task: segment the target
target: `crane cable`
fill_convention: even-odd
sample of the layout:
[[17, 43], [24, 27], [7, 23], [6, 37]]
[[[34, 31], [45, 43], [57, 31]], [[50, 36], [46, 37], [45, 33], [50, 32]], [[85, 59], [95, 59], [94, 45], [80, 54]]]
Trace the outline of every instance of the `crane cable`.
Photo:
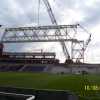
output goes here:
[[39, 27], [40, 21], [40, 6], [41, 0], [38, 0], [38, 18], [37, 23]]
[[83, 25], [78, 24], [87, 34], [91, 35], [91, 33], [89, 32], [87, 32], [89, 31], [82, 26]]

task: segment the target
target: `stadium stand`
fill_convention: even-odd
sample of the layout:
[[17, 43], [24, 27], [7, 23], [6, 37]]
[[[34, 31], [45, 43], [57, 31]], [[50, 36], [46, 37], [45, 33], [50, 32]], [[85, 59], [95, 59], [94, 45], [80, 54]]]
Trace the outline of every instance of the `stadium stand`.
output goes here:
[[6, 72], [11, 71], [19, 71], [19, 69], [23, 66], [17, 65], [18, 66], [12, 65], [3, 65], [1, 66], [0, 64], [0, 71], [5, 71], [3, 72], [8, 71]]
[[13, 65], [0, 65], [0, 71], [3, 72], [7, 72], [11, 71], [18, 72], [24, 72], [22, 71], [29, 72], [44, 72], [46, 68], [45, 64], [44, 66], [41, 66], [37, 65], [39, 66], [33, 65], [35, 66], [31, 65], [23, 65], [25, 64], [21, 65], [17, 65], [11, 64]]
[[27, 66], [21, 71], [26, 71], [39, 72], [43, 72], [45, 68], [45, 66]]

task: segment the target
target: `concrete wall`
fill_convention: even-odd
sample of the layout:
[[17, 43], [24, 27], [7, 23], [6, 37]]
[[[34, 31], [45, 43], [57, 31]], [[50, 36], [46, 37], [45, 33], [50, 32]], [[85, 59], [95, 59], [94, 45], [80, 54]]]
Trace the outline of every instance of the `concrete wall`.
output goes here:
[[[63, 66], [61, 66], [57, 65], [59, 66], [55, 65], [57, 66], [52, 66], [49, 71], [49, 72], [54, 73], [66, 73], [79, 74], [83, 72], [84, 71], [91, 74], [98, 73], [100, 73], [100, 65], [95, 65], [97, 64], [93, 65], [87, 64], [82, 65], [84, 64], [73, 64], [71, 65]], [[49, 67], [50, 67], [50, 66], [49, 65]]]
[[59, 66], [55, 66], [57, 67], [51, 67], [53, 68], [49, 71], [52, 73], [71, 73], [70, 69], [71, 70], [72, 69]]

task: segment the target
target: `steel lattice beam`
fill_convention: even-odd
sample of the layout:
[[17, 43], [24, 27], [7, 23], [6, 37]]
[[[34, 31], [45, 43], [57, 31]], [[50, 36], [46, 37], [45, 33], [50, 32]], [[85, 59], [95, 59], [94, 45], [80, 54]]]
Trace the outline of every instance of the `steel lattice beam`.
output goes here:
[[48, 30], [55, 29], [53, 30], [58, 29], [56, 30], [61, 29], [73, 28], [77, 28], [79, 25], [80, 24], [77, 24], [73, 25], [52, 25], [44, 26], [30, 27], [25, 27], [11, 28], [6, 28], [5, 31], [17, 31], [30, 30]]
[[[78, 41], [77, 39], [73, 39], [71, 36], [69, 39], [68, 34], [65, 30], [67, 30], [67, 28], [77, 28], [77, 25], [60, 25], [56, 26], [57, 25], [53, 26], [46, 26], [30, 27], [26, 27], [10, 28], [6, 28], [4, 34], [2, 38], [2, 41], [1, 42], [5, 43], [20, 42], [60, 42], [69, 41], [78, 42]], [[56, 33], [59, 28], [61, 32], [61, 34], [54, 34]]]

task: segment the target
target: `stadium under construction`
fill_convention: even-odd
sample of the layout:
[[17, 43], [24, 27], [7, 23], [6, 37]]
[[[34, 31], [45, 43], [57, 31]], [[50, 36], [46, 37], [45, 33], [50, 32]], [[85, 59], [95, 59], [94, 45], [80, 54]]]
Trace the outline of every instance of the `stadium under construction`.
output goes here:
[[[54, 14], [51, 7], [50, 3], [56, 2], [52, 0], [35, 0], [34, 2], [35, 6], [33, 8], [29, 6], [30, 10], [32, 10], [34, 14], [34, 15], [29, 16], [26, 12], [25, 15], [31, 22], [28, 23], [25, 19], [25, 23], [24, 23], [20, 25], [15, 25], [16, 23], [13, 25], [9, 26], [10, 24], [7, 27], [4, 22], [3, 25], [0, 25], [0, 81], [0, 100], [56, 100], [100, 100], [100, 81], [99, 77], [100, 71], [100, 64], [94, 64], [86, 63], [85, 60], [86, 56], [86, 52], [88, 53], [87, 49], [92, 39], [92, 34], [85, 28], [81, 24], [77, 23], [72, 24], [72, 20], [70, 24], [64, 25], [61, 21], [59, 25]], [[46, 11], [48, 15], [49, 19], [44, 18], [45, 14], [45, 9], [46, 7]], [[42, 24], [40, 24], [40, 16], [42, 19]], [[31, 44], [31, 48], [30, 50], [30, 45], [26, 46], [26, 44]], [[19, 44], [24, 44], [22, 48], [22, 45], [18, 47]], [[61, 63], [61, 58], [65, 62]], [[28, 12], [24, 8], [23, 11]], [[9, 50], [9, 47], [14, 48]], [[38, 49], [39, 47], [39, 51], [33, 49]], [[46, 21], [49, 24], [45, 24]], [[49, 43], [51, 47], [49, 49]], [[26, 51], [23, 51], [25, 47]], [[66, 18], [64, 21], [68, 18], [66, 16]], [[63, 12], [66, 13], [66, 10]], [[43, 14], [43, 16], [41, 15], [39, 14]], [[9, 46], [8, 48], [7, 50], [7, 46]], [[9, 19], [9, 16], [5, 16], [8, 17]], [[20, 10], [19, 8], [18, 11]], [[58, 16], [59, 18], [59, 13]], [[22, 18], [24, 17], [23, 15]], [[33, 19], [31, 18], [34, 17]], [[13, 44], [14, 46], [11, 45]]]
[[[65, 32], [65, 35], [63, 31], [66, 30], [69, 28], [73, 29], [74, 27], [74, 30], [78, 28], [81, 25], [77, 24], [79, 25], [63, 25], [47, 26], [29, 27], [8, 28], [5, 29], [1, 42], [0, 47], [0, 71], [5, 71], [26, 72], [40, 72], [59, 73], [70, 73], [74, 74], [87, 73], [100, 73], [100, 70], [99, 65], [95, 64], [88, 64], [84, 63], [84, 53], [91, 39], [91, 33], [87, 41], [79, 40], [74, 37], [72, 38], [68, 38], [67, 35], [66, 31]], [[4, 52], [4, 44], [7, 43], [19, 43], [21, 42], [35, 42], [33, 43], [40, 42], [60, 42], [63, 48], [64, 54], [66, 54], [66, 60], [64, 63], [60, 63], [59, 61], [60, 60], [56, 58], [56, 53], [54, 52], [42, 52], [44, 51], [38, 52], [30, 52], [32, 53], [26, 52]], [[68, 53], [66, 46], [66, 45], [63, 44], [67, 41], [67, 42], [71, 42], [71, 54]], [[49, 33], [53, 33], [53, 35], [48, 35], [47, 33], [47, 29]], [[58, 33], [60, 32], [62, 34], [56, 34], [58, 31]], [[77, 48], [74, 46], [78, 44]], [[78, 55], [75, 54], [79, 53], [78, 54]], [[21, 36], [20, 34], [21, 32]], [[30, 33], [32, 34], [29, 34]]]
[[[95, 64], [88, 64], [84, 63], [84, 58], [85, 52], [91, 40], [91, 34], [83, 27], [79, 24], [69, 25], [58, 25], [58, 24], [52, 10], [48, 0], [43, 0], [44, 3], [47, 9], [47, 11], [50, 17], [51, 21], [53, 25], [41, 26], [22, 27], [19, 27], [5, 28], [3, 35], [1, 39], [0, 48], [0, 71], [15, 71], [22, 72], [24, 71], [29, 72], [27, 71], [36, 72], [41, 72], [60, 73], [75, 73], [77, 74], [85, 72], [88, 73], [100, 73], [100, 69], [99, 67], [100, 65]], [[60, 63], [58, 58], [56, 58], [56, 53], [54, 52], [43, 52], [45, 51], [37, 52], [31, 52], [33, 53], [25, 52], [4, 52], [4, 44], [9, 43], [29, 43], [31, 42], [35, 43], [40, 42], [45, 42], [43, 43], [50, 42], [58, 42], [61, 44], [63, 52], [66, 58], [66, 60], [64, 63]], [[86, 35], [85, 39], [83, 39], [79, 38], [79, 34], [78, 31], [79, 29], [83, 30], [81, 31], [82, 35], [84, 32], [84, 37], [86, 33]], [[68, 45], [65, 43], [70, 43], [70, 47], [65, 46]], [[68, 48], [70, 48], [70, 52], [69, 50]]]

